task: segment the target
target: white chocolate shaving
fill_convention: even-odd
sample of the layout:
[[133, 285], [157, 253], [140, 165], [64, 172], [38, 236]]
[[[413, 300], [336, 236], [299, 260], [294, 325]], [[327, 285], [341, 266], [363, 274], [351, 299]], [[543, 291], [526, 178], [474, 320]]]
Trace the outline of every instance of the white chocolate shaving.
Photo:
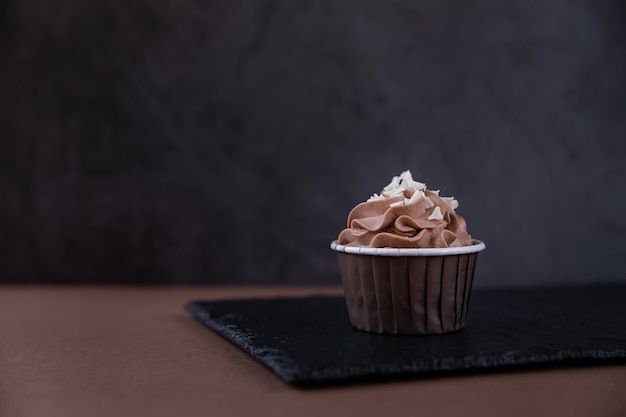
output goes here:
[[439, 206], [435, 206], [435, 207], [432, 213], [427, 219], [430, 220], [443, 220], [443, 216], [441, 210]]
[[392, 180], [388, 185], [384, 187], [383, 191], [390, 191], [393, 189], [398, 188], [398, 187], [400, 184], [401, 178], [398, 176], [394, 176], [392, 179]]
[[400, 188], [395, 188], [391, 189], [388, 191], [383, 191], [382, 194], [383, 195], [389, 198], [393, 198], [397, 197], [401, 195], [404, 195], [404, 191], [405, 191], [403, 188], [399, 187]]
[[425, 194], [421, 191], [417, 190], [419, 191], [415, 191], [414, 193], [408, 201], [407, 204], [411, 204], [416, 202], [420, 200], [421, 198], [425, 198]]
[[453, 197], [442, 197], [442, 200], [453, 210], [455, 210], [459, 205], [458, 201]]
[[409, 170], [402, 172], [401, 176], [394, 176], [391, 182], [386, 186], [384, 188], [381, 194], [388, 197], [392, 198], [398, 196], [406, 191], [416, 192], [425, 190], [426, 186], [424, 183], [418, 182], [413, 179], [412, 175]]
[[377, 195], [379, 194], [375, 193], [366, 201], [386, 200], [386, 197], [382, 195]]
[[416, 191], [421, 191], [427, 188], [425, 184], [414, 180], [410, 171], [406, 170], [400, 175], [401, 183], [407, 190]]

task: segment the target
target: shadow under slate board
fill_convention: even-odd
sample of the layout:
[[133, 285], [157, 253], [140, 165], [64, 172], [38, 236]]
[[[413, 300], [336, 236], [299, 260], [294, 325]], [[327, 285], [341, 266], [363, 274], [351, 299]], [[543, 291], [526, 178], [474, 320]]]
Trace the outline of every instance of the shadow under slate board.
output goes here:
[[343, 297], [318, 296], [299, 298], [246, 299], [217, 301], [190, 301], [185, 306], [186, 310], [198, 320], [236, 345], [264, 364], [286, 382], [298, 386], [321, 386], [334, 384], [442, 375], [453, 373], [521, 369], [528, 367], [588, 365], [611, 362], [626, 362], [626, 285], [607, 286], [473, 291], [466, 329], [445, 335], [413, 336], [395, 336], [370, 334], [351, 328]]

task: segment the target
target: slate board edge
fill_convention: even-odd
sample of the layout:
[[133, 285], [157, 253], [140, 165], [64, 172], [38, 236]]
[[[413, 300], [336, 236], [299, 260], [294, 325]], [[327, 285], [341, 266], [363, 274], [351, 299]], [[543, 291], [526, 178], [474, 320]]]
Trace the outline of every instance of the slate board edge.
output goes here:
[[[250, 339], [245, 336], [238, 327], [232, 325], [226, 324], [217, 317], [210, 314], [202, 308], [201, 303], [205, 302], [209, 303], [212, 301], [202, 301], [198, 300], [187, 302], [184, 307], [187, 312], [188, 312], [203, 324], [240, 348], [269, 369], [286, 382], [293, 384], [298, 384], [302, 377], [299, 372], [290, 372], [285, 369], [296, 369], [296, 364], [280, 352], [270, 348], [255, 347]], [[231, 300], [234, 301], [242, 301], [240, 300]]]

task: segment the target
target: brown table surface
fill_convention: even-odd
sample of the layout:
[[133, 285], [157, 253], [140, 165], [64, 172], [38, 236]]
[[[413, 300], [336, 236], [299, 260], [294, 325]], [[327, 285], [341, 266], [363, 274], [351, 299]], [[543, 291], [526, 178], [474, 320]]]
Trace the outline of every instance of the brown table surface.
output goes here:
[[341, 294], [339, 288], [215, 287], [174, 287], [0, 286], [0, 417], [41, 416], [226, 416], [230, 415], [269, 416], [444, 416], [626, 416], [626, 366], [620, 365], [463, 376], [305, 390], [291, 387], [243, 352], [190, 317], [182, 308], [187, 300], [322, 294]]

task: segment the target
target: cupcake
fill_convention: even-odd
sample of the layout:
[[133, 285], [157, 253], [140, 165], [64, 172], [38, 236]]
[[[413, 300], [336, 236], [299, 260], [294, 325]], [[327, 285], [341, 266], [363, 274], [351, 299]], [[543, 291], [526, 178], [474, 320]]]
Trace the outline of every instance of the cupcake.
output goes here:
[[350, 321], [355, 328], [368, 332], [390, 334], [440, 334], [460, 330], [465, 326], [477, 256], [485, 247], [484, 243], [472, 238], [467, 231], [465, 220], [455, 212], [459, 202], [453, 197], [441, 197], [438, 191], [428, 189], [424, 183], [413, 180], [409, 170], [396, 177], [380, 192], [352, 209], [348, 216], [347, 225], [330, 247], [337, 252], [340, 270]]

